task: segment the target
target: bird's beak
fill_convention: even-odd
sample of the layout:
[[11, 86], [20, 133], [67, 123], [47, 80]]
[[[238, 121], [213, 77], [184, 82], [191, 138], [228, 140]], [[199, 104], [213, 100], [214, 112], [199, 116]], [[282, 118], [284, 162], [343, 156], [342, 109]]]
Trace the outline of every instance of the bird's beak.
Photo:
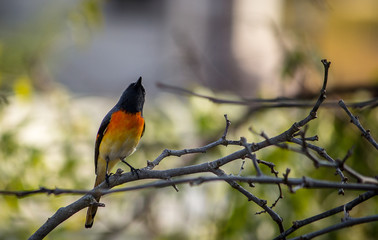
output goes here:
[[139, 77], [138, 81], [136, 83], [137, 87], [138, 86], [142, 85], [142, 77]]

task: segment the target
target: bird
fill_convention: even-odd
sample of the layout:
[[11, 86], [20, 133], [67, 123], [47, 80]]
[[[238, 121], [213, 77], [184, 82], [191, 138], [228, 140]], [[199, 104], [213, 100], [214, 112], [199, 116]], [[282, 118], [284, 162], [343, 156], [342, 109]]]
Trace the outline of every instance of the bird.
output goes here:
[[[116, 104], [107, 114], [101, 122], [96, 138], [95, 145], [95, 156], [94, 154], [95, 171], [96, 177], [94, 187], [98, 186], [100, 184], [105, 180], [109, 186], [109, 178], [111, 169], [119, 162], [122, 161], [130, 167], [132, 174], [137, 173], [137, 169], [133, 168], [130, 164], [125, 161], [125, 158], [132, 154], [135, 150], [140, 140], [144, 133], [145, 127], [145, 123], [143, 115], [143, 108], [145, 100], [145, 90], [142, 84], [142, 77], [141, 77], [135, 82], [130, 84], [122, 94], [119, 100]], [[85, 224], [85, 228], [90, 228], [92, 227], [98, 206], [94, 204], [88, 207]], [[98, 203], [101, 197], [95, 197], [95, 198]]]

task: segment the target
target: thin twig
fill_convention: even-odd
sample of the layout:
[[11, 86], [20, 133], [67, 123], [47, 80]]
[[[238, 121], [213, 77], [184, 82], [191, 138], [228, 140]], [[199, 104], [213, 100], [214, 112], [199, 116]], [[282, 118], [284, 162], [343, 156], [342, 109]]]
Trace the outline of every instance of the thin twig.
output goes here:
[[169, 156], [172, 156], [181, 157], [182, 155], [196, 153], [206, 153], [206, 151], [217, 146], [222, 145], [241, 145], [240, 141], [235, 141], [227, 140], [226, 138], [228, 131], [229, 127], [231, 123], [228, 119], [227, 114], [224, 115], [226, 123], [226, 124], [224, 132], [221, 138], [216, 141], [202, 147], [196, 148], [179, 150], [175, 150], [165, 149], [153, 162], [147, 161], [147, 168], [151, 170], [155, 167], [165, 158]]
[[[267, 99], [256, 98], [254, 99], [244, 99], [236, 100], [224, 99], [218, 98], [196, 93], [187, 89], [162, 83], [157, 83], [157, 87], [180, 95], [184, 94], [205, 99], [217, 104], [224, 104], [243, 105], [253, 107], [255, 110], [271, 108], [309, 108], [314, 106], [313, 101], [307, 101], [303, 99], [297, 99], [282, 97]], [[353, 102], [345, 104], [349, 107], [354, 108], [363, 108], [369, 106], [375, 107], [378, 103], [378, 98], [374, 98], [369, 100], [360, 102]], [[337, 101], [329, 101], [323, 104], [323, 107], [331, 108], [335, 108], [339, 106]]]
[[337, 207], [316, 215], [306, 219], [294, 221], [293, 226], [275, 238], [273, 239], [276, 240], [282, 239], [285, 237], [289, 235], [298, 229], [309, 224], [336, 214], [345, 210], [346, 209], [348, 211], [352, 210], [354, 207], [363, 202], [377, 195], [378, 193], [373, 191], [368, 191], [358, 196], [358, 197], [344, 205]]
[[[306, 146], [311, 149], [315, 151], [318, 155], [325, 159], [329, 162], [333, 164], [335, 164], [334, 165], [336, 169], [336, 174], [337, 174], [341, 177], [341, 181], [344, 183], [346, 183], [348, 179], [349, 178], [345, 177], [343, 173], [340, 169], [336, 164], [336, 162], [332, 157], [328, 155], [325, 149], [312, 144], [307, 143]], [[289, 141], [300, 145], [302, 145], [303, 144], [301, 139], [293, 138]]]
[[[331, 167], [336, 168], [336, 173], [340, 175], [343, 183], [346, 183], [348, 179], [342, 174], [342, 170], [349, 174], [353, 177], [359, 182], [363, 183], [367, 183], [378, 184], [378, 179], [372, 177], [368, 177], [363, 175], [359, 173], [355, 170], [343, 163], [339, 160], [335, 160], [332, 158], [327, 154], [326, 154], [325, 150], [316, 146], [311, 144], [307, 144], [306, 146], [311, 149], [316, 151], [319, 154], [327, 159], [331, 164], [327, 164], [317, 159], [315, 161], [317, 162], [318, 166], [327, 167]], [[299, 144], [303, 144], [302, 140], [293, 138], [291, 142]], [[306, 156], [311, 157], [314, 162], [315, 158], [311, 155], [305, 154]], [[297, 151], [295, 149], [290, 149], [293, 151]]]
[[344, 100], [340, 100], [339, 103], [340, 107], [342, 107], [346, 113], [347, 113], [350, 118], [352, 123], [357, 126], [360, 131], [362, 132], [362, 136], [365, 137], [378, 151], [378, 144], [371, 135], [369, 130], [365, 130], [359, 121], [358, 118], [351, 113], [343, 101]]
[[[249, 201], [252, 201], [264, 209], [277, 224], [280, 232], [281, 234], [284, 230], [284, 228], [282, 222], [283, 221], [281, 217], [274, 211], [269, 207], [266, 205], [267, 201], [258, 198], [251, 193], [246, 190], [235, 181], [233, 180], [226, 180], [227, 184], [228, 182], [232, 187], [236, 189], [248, 198]], [[219, 177], [225, 177], [227, 176], [225, 172], [223, 170], [219, 169], [213, 169], [213, 173], [217, 175]], [[260, 178], [264, 178], [262, 177], [257, 177]]]
[[238, 176], [241, 176], [242, 171], [244, 170], [245, 160], [243, 160], [239, 171]]
[[378, 215], [371, 215], [373, 216], [369, 216], [358, 218], [351, 218], [346, 221], [321, 229], [321, 230], [306, 234], [293, 238], [292, 240], [312, 239], [313, 238], [327, 233], [356, 225], [375, 221], [378, 221]]
[[92, 191], [90, 190], [82, 190], [68, 189], [56, 188], [52, 189], [44, 187], [40, 187], [39, 189], [33, 190], [12, 191], [10, 190], [0, 190], [0, 195], [9, 195], [19, 197], [17, 198], [27, 197], [31, 195], [40, 194], [54, 195], [57, 196], [63, 194], [68, 194], [83, 195], [88, 193]]
[[247, 140], [243, 137], [241, 137], [241, 141], [244, 147], [247, 149], [247, 153], [250, 158], [251, 160], [252, 158], [252, 161], [257, 173], [257, 176], [262, 176], [263, 174], [261, 170], [258, 165], [257, 161], [256, 156], [255, 154], [252, 154], [252, 151], [250, 146], [247, 142]]
[[222, 134], [222, 139], [223, 139], [225, 140], [228, 133], [228, 130], [231, 124], [231, 123], [228, 118], [227, 114], [224, 114], [225, 122], [226, 120], [226, 125], [223, 135]]

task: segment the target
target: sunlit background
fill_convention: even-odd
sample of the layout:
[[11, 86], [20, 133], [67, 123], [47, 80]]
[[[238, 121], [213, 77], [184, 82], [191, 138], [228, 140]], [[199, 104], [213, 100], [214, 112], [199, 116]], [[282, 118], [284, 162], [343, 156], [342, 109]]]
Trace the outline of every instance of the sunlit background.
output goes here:
[[[285, 130], [294, 122], [306, 116], [308, 109], [281, 109], [253, 111], [244, 106], [214, 104], [208, 100], [171, 93], [157, 87], [157, 83], [179, 86], [201, 94], [227, 99], [292, 97], [315, 100], [322, 83], [323, 70], [320, 60], [326, 57], [331, 63], [328, 100], [362, 101], [378, 96], [378, 2], [373, 0], [347, 1], [224, 0], [147, 0], [133, 1], [111, 0], [52, 1], [44, 0], [13, 0], [0, 2], [0, 189], [19, 190], [35, 189], [41, 186], [55, 188], [91, 189], [94, 181], [94, 139], [101, 121], [127, 86], [141, 75], [147, 92], [144, 114], [146, 121], [146, 131], [138, 150], [129, 159], [133, 166], [139, 168], [146, 166], [146, 161], [155, 159], [164, 148], [181, 149], [201, 146], [217, 139], [222, 135], [225, 126], [223, 115], [227, 114], [232, 123], [229, 138], [237, 140], [242, 136], [253, 142], [264, 140], [248, 129], [274, 136]], [[115, 194], [102, 198], [107, 207], [99, 209], [93, 229], [84, 229], [85, 211], [81, 211], [56, 228], [46, 239], [271, 239], [279, 234], [276, 225], [267, 214], [254, 215], [261, 209], [224, 183], [216, 182], [193, 187], [180, 185], [177, 193], [173, 188], [155, 189]], [[364, 142], [356, 128], [350, 124], [345, 113], [337, 108], [321, 109], [318, 119], [310, 124], [309, 134], [318, 134], [320, 139], [316, 144], [325, 148], [332, 157], [342, 159], [353, 145], [355, 153], [347, 163], [368, 176], [376, 175], [378, 168], [373, 148]], [[0, 239], [26, 239], [60, 208], [78, 199], [78, 196], [57, 196], [36, 195], [28, 198], [0, 197]], [[344, 197], [331, 190], [301, 190], [294, 194], [284, 189], [284, 197], [274, 209], [284, 220], [284, 228], [290, 228], [292, 221], [309, 217], [345, 203], [358, 196], [358, 192], [346, 192]], [[292, 169], [292, 177], [309, 176], [315, 178], [339, 181], [331, 169], [315, 169], [309, 160], [300, 155], [276, 148], [270, 148], [257, 153], [258, 158], [275, 163], [281, 176], [287, 167]], [[195, 155], [166, 159], [156, 168], [165, 169], [213, 160], [241, 148], [231, 147], [220, 147], [204, 155]], [[369, 223], [329, 234], [318, 239], [376, 239], [378, 223]], [[378, 110], [369, 108], [355, 110], [363, 124], [378, 138]], [[262, 185], [249, 190], [272, 205], [278, 194], [277, 186]], [[350, 213], [354, 217], [365, 216], [370, 213], [377, 213], [378, 203], [374, 199], [366, 204], [359, 206]], [[302, 229], [295, 234], [318, 230], [341, 220], [342, 214]], [[230, 163], [224, 170], [229, 174], [238, 174], [243, 160]], [[242, 175], [254, 174], [251, 162], [246, 162]], [[263, 168], [267, 175], [271, 170]]]

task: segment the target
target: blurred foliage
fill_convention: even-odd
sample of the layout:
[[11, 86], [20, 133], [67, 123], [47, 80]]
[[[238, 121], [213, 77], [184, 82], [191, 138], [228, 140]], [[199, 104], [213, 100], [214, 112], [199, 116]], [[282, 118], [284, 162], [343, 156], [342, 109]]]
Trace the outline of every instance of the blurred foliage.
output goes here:
[[[75, 3], [71, 1], [61, 2], [55, 2], [35, 3], [43, 6], [36, 6], [29, 10], [35, 14], [24, 14], [24, 20], [21, 25], [17, 19], [9, 19], [8, 26], [0, 29], [0, 92], [16, 92], [22, 94], [30, 94], [33, 88], [40, 90], [46, 90], [53, 80], [50, 78], [49, 73], [45, 67], [45, 62], [48, 54], [52, 47], [57, 47], [53, 44], [58, 41], [64, 31], [68, 31], [76, 43], [88, 42], [90, 38], [91, 30], [98, 29], [102, 22], [101, 4], [101, 0], [82, 0]], [[47, 7], [50, 11], [44, 11]]]
[[[93, 139], [87, 139], [96, 130], [88, 128], [89, 116], [78, 112], [69, 99], [67, 93], [55, 87], [55, 83], [50, 77], [45, 65], [48, 53], [63, 31], [70, 31], [73, 38], [77, 40], [89, 35], [91, 29], [98, 28], [102, 22], [101, 1], [94, 0], [85, 0], [78, 2], [53, 2], [37, 3], [45, 6], [35, 6], [30, 9], [34, 14], [21, 14], [22, 22], [15, 18], [3, 19], [9, 22], [3, 22], [0, 34], [0, 156], [2, 163], [0, 170], [0, 189], [15, 190], [35, 189], [41, 186], [72, 188], [89, 188], [88, 182], [92, 181], [92, 169], [84, 170], [87, 164], [83, 159], [91, 159], [89, 153]], [[0, 203], [2, 207], [0, 218], [3, 224], [0, 228], [0, 239], [25, 239], [49, 217], [52, 212], [76, 199], [69, 196], [52, 199], [45, 196], [35, 196], [31, 198], [19, 199], [8, 196], [0, 196]], [[63, 232], [73, 228], [72, 224], [57, 230], [57, 239], [62, 239]]]
[[[378, 6], [377, 2], [373, 0], [363, 0], [358, 2], [349, 0], [345, 1], [335, 0], [337, 1], [284, 1], [283, 6], [283, 27], [286, 37], [291, 39], [290, 44], [285, 44], [283, 68], [283, 73], [293, 75], [298, 68], [307, 67], [307, 78], [311, 83], [312, 75], [308, 70], [314, 67], [320, 57], [325, 57], [330, 58], [333, 63], [338, 65], [332, 69], [333, 80], [330, 84], [330, 87], [341, 85], [344, 86], [350, 85], [355, 86], [377, 83], [378, 55], [377, 56], [378, 49], [376, 43], [378, 39], [378, 15], [374, 13]], [[303, 62], [308, 62], [307, 66], [303, 66]]]

